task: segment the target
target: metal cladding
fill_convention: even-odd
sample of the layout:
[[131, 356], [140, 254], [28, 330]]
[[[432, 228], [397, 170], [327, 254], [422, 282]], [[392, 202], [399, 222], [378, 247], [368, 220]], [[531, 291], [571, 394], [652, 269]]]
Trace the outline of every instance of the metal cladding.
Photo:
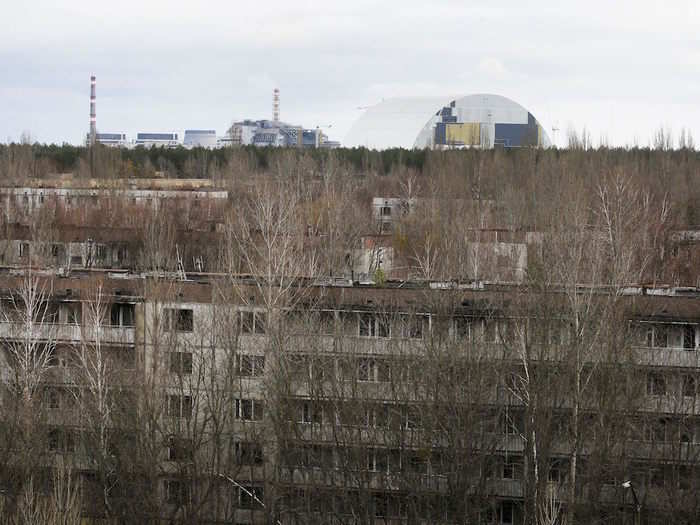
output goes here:
[[96, 78], [93, 74], [91, 78], [90, 111], [90, 132], [89, 139], [90, 145], [94, 145], [96, 141]]
[[212, 148], [217, 146], [217, 140], [216, 131], [212, 129], [200, 130], [202, 129], [186, 129], [184, 135], [184, 141], [183, 143], [185, 147], [207, 147]]
[[491, 94], [476, 94], [471, 96], [435, 98], [389, 99], [369, 108], [354, 125], [346, 138], [345, 143], [347, 147], [360, 146], [377, 149], [397, 147], [421, 149], [451, 149], [474, 148], [487, 149], [495, 147], [548, 147], [552, 144], [539, 122], [524, 107], [505, 97]]
[[275, 88], [273, 91], [273, 122], [279, 122], [280, 116], [280, 106], [279, 89]]

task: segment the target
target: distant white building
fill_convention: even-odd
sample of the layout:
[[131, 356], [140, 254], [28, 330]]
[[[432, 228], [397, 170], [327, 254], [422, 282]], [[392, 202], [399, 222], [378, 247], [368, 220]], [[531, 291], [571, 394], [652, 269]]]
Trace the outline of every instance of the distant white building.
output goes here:
[[134, 144], [137, 146], [142, 146], [147, 148], [154, 147], [176, 147], [181, 145], [178, 134], [174, 132], [170, 133], [161, 133], [139, 132]]
[[[107, 146], [116, 147], [128, 147], [129, 145], [126, 134], [124, 133], [96, 133], [95, 138], [96, 142]], [[90, 144], [90, 136], [91, 135], [87, 134], [85, 144], [88, 145]]]
[[212, 129], [208, 130], [185, 130], [184, 137], [184, 146], [188, 148], [198, 147], [205, 148], [213, 148], [217, 147], [217, 140], [216, 131]]
[[128, 146], [127, 137], [125, 133], [96, 133], [96, 141], [102, 144], [115, 147], [124, 147]]

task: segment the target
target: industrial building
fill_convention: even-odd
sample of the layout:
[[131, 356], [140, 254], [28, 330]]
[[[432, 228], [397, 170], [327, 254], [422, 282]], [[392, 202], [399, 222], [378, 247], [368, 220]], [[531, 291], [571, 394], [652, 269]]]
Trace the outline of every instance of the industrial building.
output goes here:
[[173, 148], [179, 146], [181, 144], [178, 138], [178, 133], [173, 132], [171, 133], [163, 133], [139, 132], [134, 142], [134, 146], [142, 146], [147, 148], [154, 147], [166, 147]]
[[185, 130], [184, 137], [184, 141], [183, 145], [187, 148], [199, 147], [202, 148], [215, 148], [217, 145], [217, 140], [216, 131], [212, 129], [208, 130]]
[[275, 88], [273, 92], [272, 120], [245, 120], [234, 122], [227, 132], [227, 138], [219, 142], [221, 144], [237, 146], [256, 145], [254, 146], [313, 148], [332, 148], [340, 146], [338, 142], [329, 140], [325, 133], [318, 127], [314, 129], [305, 129], [301, 126], [289, 124], [280, 120], [280, 96], [279, 89]]
[[134, 147], [139, 146], [147, 148], [156, 147], [174, 148], [180, 146], [187, 148], [211, 148], [248, 145], [263, 147], [269, 146], [274, 147], [333, 148], [341, 145], [336, 141], [330, 141], [320, 128], [308, 129], [280, 121], [280, 98], [278, 88], [273, 91], [273, 120], [245, 120], [233, 123], [224, 137], [217, 137], [215, 129], [186, 129], [183, 138], [176, 132], [161, 133], [139, 132], [133, 141], [128, 141], [125, 133], [98, 133], [96, 125], [96, 77], [92, 75], [90, 81], [90, 127], [86, 139], [86, 145], [101, 144], [116, 147]]
[[96, 133], [96, 142], [104, 145], [116, 147], [127, 147], [129, 144], [125, 133]]
[[425, 149], [488, 148], [499, 147], [549, 147], [551, 142], [545, 130], [532, 114], [519, 104], [505, 97], [491, 94], [476, 94], [462, 97], [435, 97], [388, 99], [368, 108], [349, 131], [344, 143], [347, 147], [366, 147], [376, 149], [383, 149], [395, 147]]
[[243, 120], [233, 124], [229, 130], [230, 144], [239, 146], [252, 145], [256, 146], [317, 148], [322, 147], [337, 147], [338, 143], [329, 141], [327, 136], [319, 129], [305, 129], [301, 126], [293, 125], [281, 121], [265, 120]]

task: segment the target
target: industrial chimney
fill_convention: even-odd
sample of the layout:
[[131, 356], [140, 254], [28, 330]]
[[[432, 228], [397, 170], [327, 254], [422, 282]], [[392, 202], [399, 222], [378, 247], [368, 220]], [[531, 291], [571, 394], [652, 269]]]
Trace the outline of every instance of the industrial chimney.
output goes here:
[[279, 122], [280, 110], [280, 106], [279, 89], [275, 88], [273, 91], [273, 120], [275, 123]]
[[91, 78], [90, 111], [90, 128], [89, 143], [91, 146], [95, 144], [96, 140], [96, 78], [93, 74]]

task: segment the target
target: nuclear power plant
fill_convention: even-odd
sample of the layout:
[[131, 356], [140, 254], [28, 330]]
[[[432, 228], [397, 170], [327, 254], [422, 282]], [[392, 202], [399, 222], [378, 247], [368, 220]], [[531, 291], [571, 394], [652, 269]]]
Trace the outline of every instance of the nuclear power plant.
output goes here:
[[[434, 97], [390, 98], [368, 107], [351, 128], [342, 144], [347, 147], [364, 147], [377, 150], [393, 148], [418, 149], [476, 149], [533, 147], [548, 148], [553, 144], [544, 128], [531, 112], [513, 100], [497, 94], [474, 94], [460, 97], [438, 96]], [[271, 119], [237, 119], [220, 137], [213, 128], [158, 131], [148, 130], [140, 131], [130, 140], [125, 132], [98, 132], [96, 124], [96, 76], [91, 77], [90, 104], [90, 129], [85, 141], [89, 146], [98, 143], [112, 147], [216, 148], [228, 146], [289, 147], [300, 148], [337, 148], [341, 142], [330, 140], [325, 130], [331, 126], [306, 127], [281, 120], [281, 100], [279, 87], [273, 89]]]
[[223, 136], [217, 136], [215, 129], [185, 129], [184, 134], [177, 131], [139, 131], [134, 139], [128, 139], [126, 132], [98, 132], [96, 124], [96, 77], [92, 74], [90, 97], [90, 127], [86, 139], [86, 145], [90, 146], [98, 143], [106, 146], [128, 148], [134, 147], [195, 148], [205, 148], [210, 149], [228, 146], [292, 147], [315, 148], [337, 148], [341, 143], [334, 141], [330, 141], [321, 128], [307, 129], [300, 125], [293, 125], [280, 121], [280, 91], [277, 87], [273, 91], [272, 120], [261, 119], [257, 120], [246, 119], [234, 123]]

